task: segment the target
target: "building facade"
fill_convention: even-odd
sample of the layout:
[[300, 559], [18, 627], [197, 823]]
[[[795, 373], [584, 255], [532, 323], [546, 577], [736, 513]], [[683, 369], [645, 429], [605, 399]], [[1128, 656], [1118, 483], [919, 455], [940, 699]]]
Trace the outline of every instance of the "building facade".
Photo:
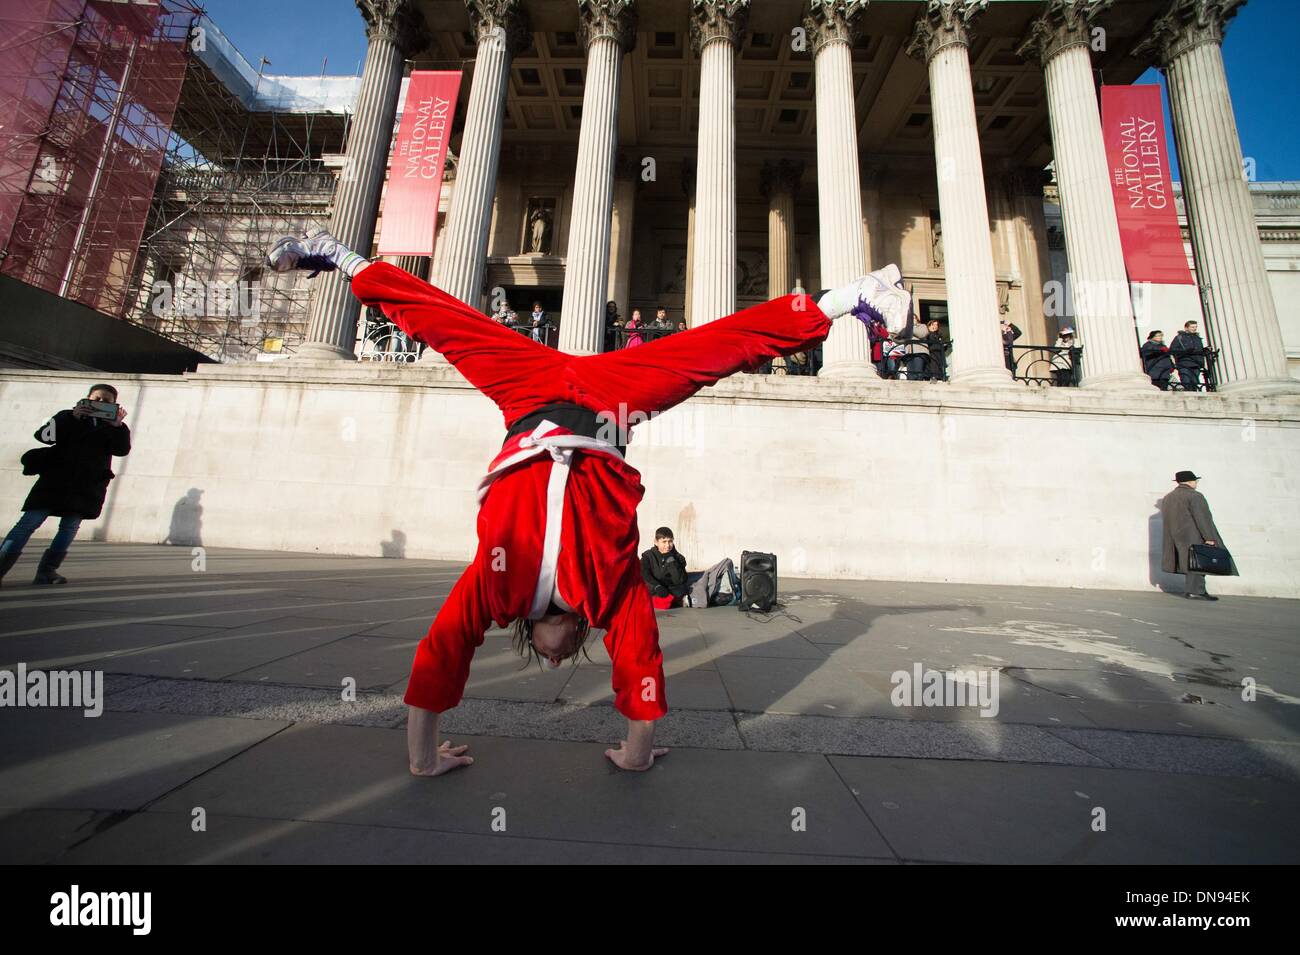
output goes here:
[[[1153, 64], [1166, 72], [1205, 324], [1210, 343], [1219, 350], [1222, 388], [1285, 393], [1293, 388], [1226, 85], [1219, 45], [1238, 0], [763, 0], [408, 0], [359, 0], [371, 42], [334, 215], [334, 229], [347, 242], [366, 248], [375, 234], [400, 85], [405, 70], [465, 64], [453, 144], [457, 167], [430, 264], [414, 263], [439, 286], [486, 310], [503, 297], [541, 302], [560, 320], [559, 347], [582, 354], [602, 350], [604, 303], [614, 301], [621, 313], [662, 305], [692, 327], [789, 291], [833, 286], [886, 263], [898, 262], [924, 316], [938, 318], [952, 340], [951, 379], [977, 385], [1010, 385], [997, 326], [1009, 318], [1034, 341], [1049, 345], [1058, 324], [1043, 298], [1053, 273], [1042, 191], [1049, 162], [1055, 175], [1071, 282], [1077, 288], [1124, 289], [1126, 278], [1100, 129], [1096, 82], [1129, 83]], [[1094, 294], [1073, 321], [1083, 348], [1083, 386], [1131, 391], [1149, 388], [1136, 357], [1134, 306], [1128, 295]], [[358, 307], [337, 277], [316, 291], [304, 358], [354, 357]], [[873, 380], [863, 329], [838, 322], [826, 346], [823, 374]]]

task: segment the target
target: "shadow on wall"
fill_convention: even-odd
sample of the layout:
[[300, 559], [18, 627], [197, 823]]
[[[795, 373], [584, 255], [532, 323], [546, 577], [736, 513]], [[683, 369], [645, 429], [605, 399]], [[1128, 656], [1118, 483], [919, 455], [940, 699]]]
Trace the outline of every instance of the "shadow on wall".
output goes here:
[[405, 554], [407, 535], [399, 529], [392, 529], [390, 540], [380, 542], [382, 557], [387, 558], [403, 559]]
[[203, 490], [191, 487], [186, 495], [177, 501], [173, 508], [169, 531], [162, 543], [174, 545], [199, 546], [202, 544], [201, 536], [202, 506], [200, 500]]
[[1185, 582], [1182, 575], [1170, 574], [1162, 570], [1163, 544], [1163, 520], [1160, 508], [1163, 498], [1154, 503], [1155, 511], [1148, 517], [1148, 541], [1149, 577], [1150, 583], [1165, 592], [1180, 594], [1184, 592]]

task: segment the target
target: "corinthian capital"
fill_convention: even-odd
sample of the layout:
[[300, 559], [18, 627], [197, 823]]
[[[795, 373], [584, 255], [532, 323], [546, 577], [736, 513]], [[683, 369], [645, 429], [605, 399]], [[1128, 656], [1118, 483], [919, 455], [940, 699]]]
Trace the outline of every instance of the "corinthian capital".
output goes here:
[[760, 169], [760, 189], [765, 198], [771, 199], [773, 195], [783, 193], [796, 194], [804, 171], [804, 162], [787, 159], [774, 161], [766, 161]]
[[636, 39], [637, 17], [634, 0], [578, 0], [579, 14], [579, 39], [586, 50], [595, 39], [608, 36], [617, 42], [624, 53], [629, 52], [634, 48]]
[[507, 53], [512, 58], [524, 52], [531, 44], [531, 29], [527, 12], [522, 6], [522, 0], [465, 0], [475, 38], [480, 43], [489, 38], [499, 36], [504, 42]]
[[954, 45], [968, 46], [971, 38], [970, 26], [974, 19], [987, 8], [988, 0], [929, 0], [917, 21], [913, 34], [907, 48], [908, 55], [928, 62], [941, 50]]
[[868, 5], [868, 0], [812, 0], [810, 12], [804, 19], [803, 26], [811, 41], [814, 58], [828, 43], [843, 42], [851, 46], [859, 36], [859, 22]]
[[410, 0], [356, 0], [356, 4], [366, 23], [367, 36], [370, 41], [386, 40], [395, 44], [405, 57], [412, 57], [428, 47], [431, 37], [423, 16]]
[[1233, 17], [1246, 0], [1173, 0], [1168, 10], [1153, 23], [1150, 34], [1134, 48], [1133, 55], [1145, 58], [1155, 57], [1161, 66], [1166, 66], [1179, 56], [1204, 43], [1222, 43], [1227, 21]]
[[1089, 46], [1091, 28], [1096, 16], [1104, 9], [1112, 5], [1113, 0], [1049, 0], [1043, 13], [1033, 21], [1017, 52], [1023, 58], [1036, 61], [1043, 66], [1062, 51], [1077, 46]]
[[750, 0], [691, 0], [691, 37], [693, 48], [697, 55], [705, 45], [714, 40], [725, 40], [738, 49], [747, 27]]

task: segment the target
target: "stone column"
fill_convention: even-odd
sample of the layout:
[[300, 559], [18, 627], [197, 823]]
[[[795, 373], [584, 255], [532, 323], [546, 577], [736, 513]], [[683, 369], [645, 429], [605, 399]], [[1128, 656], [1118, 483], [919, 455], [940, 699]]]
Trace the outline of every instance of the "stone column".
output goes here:
[[428, 256], [404, 255], [390, 257], [393, 264], [416, 277], [426, 281], [429, 273], [430, 260]]
[[637, 184], [634, 164], [626, 157], [620, 156], [616, 163], [610, 245], [610, 262], [606, 298], [617, 302], [621, 313], [628, 308], [629, 300]]
[[1147, 391], [1155, 387], [1142, 369], [1127, 276], [1104, 143], [1090, 56], [1090, 32], [1095, 15], [1113, 0], [1049, 0], [1043, 13], [1034, 20], [1018, 52], [1039, 62], [1044, 72], [1053, 144], [1054, 166], [1059, 189], [1067, 251], [1071, 267], [1076, 339], [1083, 348], [1083, 388]]
[[1243, 168], [1243, 159], [1220, 48], [1226, 24], [1244, 0], [1174, 0], [1165, 14], [1155, 22], [1151, 35], [1133, 51], [1136, 56], [1156, 55], [1166, 76], [1194, 259], [1211, 346], [1219, 349], [1218, 374], [1221, 391], [1257, 394], [1279, 394], [1300, 391], [1300, 384], [1289, 376], [1284, 345]]
[[691, 327], [735, 313], [737, 276], [735, 134], [735, 59], [746, 28], [750, 0], [691, 0], [691, 37], [701, 65], [697, 160], [697, 198], [696, 202]]
[[760, 173], [760, 189], [769, 202], [768, 221], [768, 252], [769, 300], [793, 293], [796, 279], [794, 206], [796, 194], [803, 171], [803, 163], [789, 160], [764, 163]]
[[[821, 287], [836, 288], [847, 284], [867, 272], [866, 238], [863, 222], [851, 49], [867, 4], [858, 0], [814, 0], [803, 26], [812, 41], [816, 108], [817, 171], [821, 275]], [[880, 381], [874, 365], [870, 362], [870, 345], [864, 325], [853, 317], [836, 320], [823, 346], [821, 376]]]
[[684, 316], [688, 326], [692, 327], [693, 301], [692, 295], [694, 266], [695, 229], [696, 213], [696, 195], [695, 188], [696, 176], [695, 165], [682, 165], [682, 187], [687, 199], [687, 239], [684, 302]]
[[580, 36], [587, 53], [585, 81], [574, 190], [567, 250], [559, 349], [574, 354], [592, 354], [602, 351], [609, 260], [621, 65], [622, 56], [635, 46], [636, 16], [632, 0], [578, 0]]
[[950, 380], [955, 384], [982, 386], [1012, 385], [1011, 376], [1005, 365], [998, 320], [999, 312], [987, 204], [969, 61], [970, 21], [987, 6], [987, 0], [929, 0], [919, 18], [907, 52], [928, 62], [940, 209], [944, 239], [944, 267], [953, 347]]
[[1020, 278], [1026, 321], [1022, 326], [1028, 342], [1054, 342], [1058, 326], [1055, 316], [1049, 319], [1045, 312], [1046, 281], [1051, 278], [1043, 205], [1045, 172], [1040, 168], [1023, 167], [1009, 170], [1004, 177], [1011, 215], [1016, 225], [1012, 238], [1013, 266]]
[[[511, 60], [529, 46], [531, 39], [529, 22], [519, 0], [465, 0], [478, 46], [456, 170], [456, 175], [432, 284], [476, 308], [482, 307], [484, 272], [497, 179], [507, 86]], [[447, 360], [434, 349], [426, 348], [420, 363], [446, 366]]]
[[[405, 59], [421, 51], [430, 39], [421, 14], [409, 0], [356, 0], [367, 26], [368, 49], [347, 146], [347, 158], [336, 190], [330, 230], [338, 239], [362, 255], [370, 256], [373, 247], [379, 204], [390, 150]], [[315, 280], [306, 340], [293, 356], [298, 359], [354, 360], [360, 303], [351, 293], [347, 280], [337, 273], [325, 273]]]

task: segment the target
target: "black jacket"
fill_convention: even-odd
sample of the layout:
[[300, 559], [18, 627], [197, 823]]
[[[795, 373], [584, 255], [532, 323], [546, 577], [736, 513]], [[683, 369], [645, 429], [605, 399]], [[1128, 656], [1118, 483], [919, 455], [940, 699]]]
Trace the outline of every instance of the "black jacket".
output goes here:
[[123, 424], [114, 426], [100, 419], [73, 416], [71, 409], [57, 412], [53, 420], [53, 435], [46, 439], [47, 424], [35, 430], [34, 437], [43, 443], [53, 445], [39, 477], [22, 506], [23, 510], [46, 510], [57, 517], [79, 515], [84, 519], [94, 519], [100, 516], [110, 480], [115, 476], [110, 466], [112, 456], [126, 456], [131, 446], [129, 426]]
[[1169, 378], [1173, 370], [1173, 362], [1170, 356], [1170, 350], [1165, 345], [1150, 339], [1142, 345], [1140, 350], [1145, 371], [1153, 381]]
[[1203, 367], [1205, 359], [1203, 341], [1198, 334], [1181, 331], [1175, 337], [1170, 345], [1170, 352], [1175, 361], [1182, 366], [1188, 366]]
[[661, 554], [656, 547], [652, 547], [641, 555], [641, 570], [644, 581], [654, 596], [663, 597], [670, 595], [682, 598], [688, 591], [686, 576], [686, 559], [674, 548], [666, 554]]

